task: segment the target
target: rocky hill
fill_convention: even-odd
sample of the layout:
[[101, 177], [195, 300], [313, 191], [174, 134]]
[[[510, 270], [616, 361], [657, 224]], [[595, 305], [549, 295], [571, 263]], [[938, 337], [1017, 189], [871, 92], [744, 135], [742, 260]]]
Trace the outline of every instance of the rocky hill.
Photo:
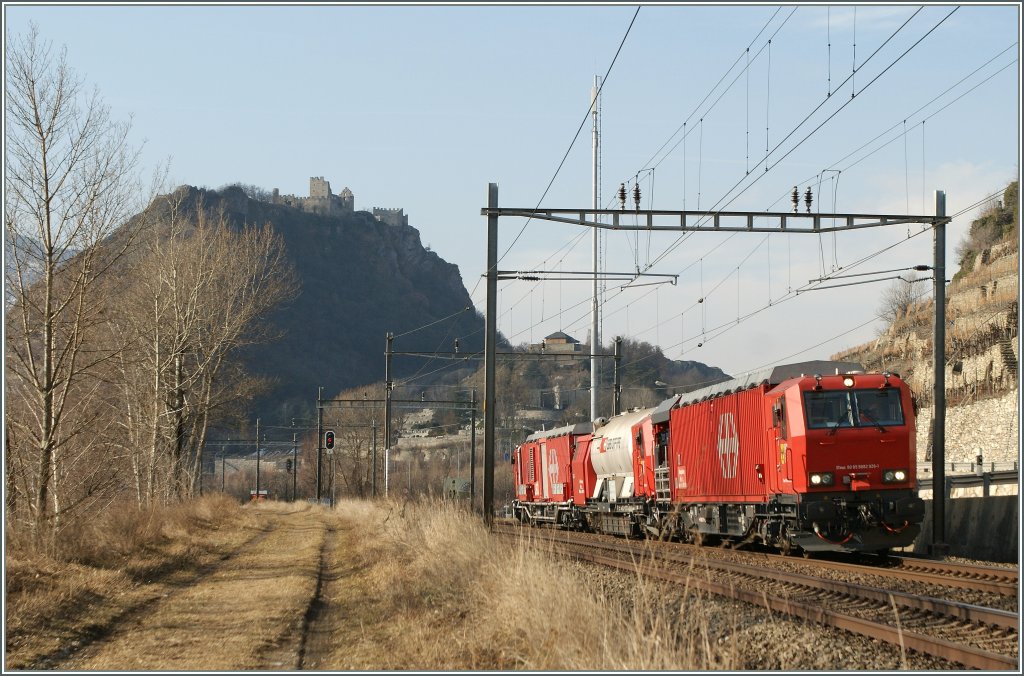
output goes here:
[[[242, 354], [247, 372], [273, 381], [272, 388], [252, 402], [250, 413], [270, 424], [287, 424], [292, 417], [313, 418], [318, 387], [326, 398], [384, 382], [386, 333], [395, 333], [395, 352], [452, 351], [458, 339], [460, 353], [483, 352], [483, 318], [474, 308], [457, 267], [425, 248], [415, 227], [384, 223], [365, 210], [322, 214], [263, 199], [241, 186], [228, 186], [217, 191], [184, 186], [175, 191], [184, 211], [203, 208], [209, 213], [223, 213], [234, 228], [269, 225], [281, 236], [301, 287], [296, 298], [264, 319], [271, 334], [279, 336], [272, 342], [246, 348]], [[511, 412], [522, 406], [546, 410], [550, 420], [583, 420], [589, 415], [589, 361], [573, 359], [570, 364], [528, 360], [505, 361], [498, 378], [503, 384], [501, 400]], [[626, 338], [623, 345], [624, 384], [623, 406], [652, 405], [668, 394], [654, 387], [657, 379], [679, 387], [728, 379], [720, 369], [695, 362], [669, 360], [658, 347]], [[438, 384], [460, 382], [483, 393], [482, 363], [471, 359], [455, 367], [441, 370], [420, 358], [398, 355], [393, 358], [393, 378], [398, 381], [418, 375], [415, 383], [418, 393]], [[610, 411], [611, 371], [603, 372], [602, 408]], [[531, 346], [512, 347], [499, 335], [501, 350], [529, 352]], [[164, 208], [158, 200], [150, 210]], [[156, 213], [155, 223], [167, 219]]]
[[[462, 351], [483, 350], [483, 320], [473, 307], [457, 267], [424, 248], [415, 227], [386, 225], [364, 210], [329, 216], [304, 212], [296, 208], [250, 199], [240, 187], [228, 187], [218, 191], [184, 187], [187, 203], [200, 203], [211, 212], [223, 211], [234, 227], [269, 224], [284, 240], [288, 257], [299, 278], [300, 290], [294, 300], [264, 319], [280, 337], [273, 342], [247, 349], [243, 357], [250, 373], [274, 380], [273, 389], [253, 402], [252, 414], [279, 421], [315, 415], [316, 389], [322, 385], [325, 399], [346, 389], [384, 380], [386, 332], [401, 333], [428, 326], [413, 335], [396, 342], [395, 350], [422, 351], [451, 349], [453, 339], [460, 338]], [[395, 377], [410, 377], [423, 362], [395, 359]]]
[[[974, 267], [956, 280], [947, 289], [946, 387], [949, 404], [953, 405], [1003, 392], [1015, 386], [1018, 366], [1018, 276], [1019, 254], [1015, 242], [1006, 242], [987, 249], [974, 261]], [[910, 383], [921, 402], [930, 401], [932, 385], [932, 356], [934, 303], [930, 300], [910, 307], [875, 340], [834, 355], [833, 359], [859, 361], [869, 368], [898, 372]]]

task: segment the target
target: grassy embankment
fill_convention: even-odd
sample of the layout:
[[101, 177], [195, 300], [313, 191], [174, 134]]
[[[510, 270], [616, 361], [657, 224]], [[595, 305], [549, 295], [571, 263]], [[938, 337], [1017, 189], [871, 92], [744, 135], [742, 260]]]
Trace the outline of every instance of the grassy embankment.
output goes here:
[[[365, 534], [355, 555], [364, 560], [363, 572], [346, 580], [346, 597], [361, 600], [345, 609], [350, 621], [360, 628], [331, 661], [343, 669], [406, 668], [426, 669], [609, 670], [729, 669], [739, 666], [735, 646], [720, 645], [715, 634], [733, 629], [728, 618], [716, 617], [692, 595], [663, 596], [640, 577], [616, 574], [551, 556], [545, 545], [525, 539], [514, 542], [491, 536], [477, 518], [459, 509], [432, 504], [381, 507], [361, 502], [343, 502], [337, 511], [344, 521], [361, 524]], [[386, 655], [375, 655], [371, 645], [388, 645]]]
[[5, 564], [6, 574], [6, 666], [10, 668], [48, 668], [80, 645], [106, 633], [122, 615], [165, 595], [170, 589], [187, 584], [204, 569], [257, 533], [256, 527], [237, 502], [223, 496], [209, 496], [186, 504], [140, 509], [133, 505], [115, 506], [74, 529], [68, 529], [43, 552], [27, 543], [17, 532], [7, 531]]
[[[332, 514], [315, 507], [297, 511], [275, 504], [244, 509], [224, 498], [208, 498], [188, 505], [140, 512], [128, 509], [112, 511], [47, 556], [16, 545], [7, 551], [7, 668], [59, 668], [77, 647], [110, 634], [142, 607], [162, 632], [173, 624], [220, 637], [216, 645], [202, 642], [186, 668], [201, 669], [213, 665], [277, 664], [289, 669], [306, 607], [319, 607], [304, 639], [307, 669], [407, 670], [503, 669], [586, 670], [736, 669], [742, 666], [736, 641], [723, 641], [723, 636], [736, 636], [739, 622], [691, 593], [666, 594], [637, 575], [623, 575], [553, 557], [541, 542], [503, 540], [488, 533], [477, 517], [450, 505], [344, 502]], [[259, 553], [224, 558], [260, 532], [303, 534], [302, 519], [327, 538]], [[257, 620], [238, 623], [238, 592], [224, 592], [231, 580], [241, 581], [285, 615], [260, 617], [267, 635], [254, 636]], [[141, 659], [164, 665], [154, 650], [141, 648], [148, 630], [141, 626], [108, 646], [121, 665], [140, 659], [123, 651], [145, 651]], [[317, 542], [323, 542], [323, 585], [315, 584]], [[202, 596], [202, 616], [183, 617], [192, 596]], [[246, 651], [229, 649], [238, 641], [224, 633], [237, 630], [250, 637]], [[160, 643], [188, 642], [183, 629], [180, 636], [161, 638]], [[310, 606], [314, 589], [321, 589], [322, 600]], [[178, 665], [185, 656], [178, 647], [173, 655]], [[265, 581], [277, 591], [256, 591]], [[285, 585], [291, 577], [302, 577], [301, 584]]]

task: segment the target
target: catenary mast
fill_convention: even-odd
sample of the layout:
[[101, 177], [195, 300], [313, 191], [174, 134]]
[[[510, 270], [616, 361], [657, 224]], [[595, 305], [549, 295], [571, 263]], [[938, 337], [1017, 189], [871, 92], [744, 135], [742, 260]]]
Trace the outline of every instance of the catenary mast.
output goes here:
[[[590, 410], [592, 420], [598, 418], [597, 401], [598, 375], [598, 360], [596, 356], [600, 344], [599, 329], [598, 276], [599, 254], [599, 228], [594, 228], [592, 239], [593, 275], [592, 321], [590, 346], [591, 356], [590, 365], [591, 369]], [[599, 178], [598, 174], [599, 160], [598, 107], [598, 96], [600, 84], [600, 76], [595, 76], [594, 83], [591, 92], [592, 138], [592, 193], [593, 209], [600, 209], [599, 198]]]

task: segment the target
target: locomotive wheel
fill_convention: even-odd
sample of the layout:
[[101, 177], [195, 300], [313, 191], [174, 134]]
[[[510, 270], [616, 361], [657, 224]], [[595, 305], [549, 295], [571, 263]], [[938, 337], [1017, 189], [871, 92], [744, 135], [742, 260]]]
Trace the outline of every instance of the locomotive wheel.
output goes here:
[[784, 536], [780, 540], [779, 547], [780, 551], [783, 556], [789, 556], [792, 554], [793, 548], [792, 544], [788, 537]]
[[706, 539], [703, 533], [696, 527], [693, 527], [688, 530], [689, 536], [691, 543], [698, 547], [703, 547], [706, 543]]

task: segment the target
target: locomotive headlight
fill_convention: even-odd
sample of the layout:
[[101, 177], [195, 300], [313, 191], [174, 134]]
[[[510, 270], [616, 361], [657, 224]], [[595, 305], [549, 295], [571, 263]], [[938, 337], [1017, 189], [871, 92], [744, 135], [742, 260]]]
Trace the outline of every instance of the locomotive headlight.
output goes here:
[[834, 477], [831, 472], [824, 472], [822, 473], [813, 473], [809, 475], [809, 481], [812, 486], [829, 486], [833, 484]]
[[901, 469], [888, 469], [883, 472], [882, 479], [883, 483], [895, 483], [904, 482], [908, 479], [908, 474], [907, 470]]
[[850, 388], [854, 386], [854, 380], [851, 376], [848, 376], [844, 377], [843, 382], [844, 386]]

